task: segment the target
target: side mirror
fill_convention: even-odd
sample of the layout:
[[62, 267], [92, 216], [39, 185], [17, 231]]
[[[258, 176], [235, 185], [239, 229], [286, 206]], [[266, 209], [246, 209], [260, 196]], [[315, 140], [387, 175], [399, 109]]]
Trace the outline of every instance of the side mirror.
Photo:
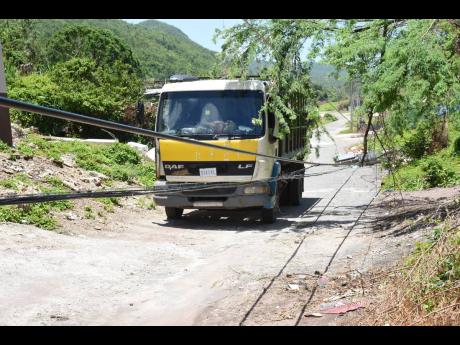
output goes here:
[[275, 115], [273, 112], [269, 112], [268, 115], [267, 120], [268, 128], [268, 138], [270, 143], [274, 143], [278, 140], [276, 130], [276, 124]]

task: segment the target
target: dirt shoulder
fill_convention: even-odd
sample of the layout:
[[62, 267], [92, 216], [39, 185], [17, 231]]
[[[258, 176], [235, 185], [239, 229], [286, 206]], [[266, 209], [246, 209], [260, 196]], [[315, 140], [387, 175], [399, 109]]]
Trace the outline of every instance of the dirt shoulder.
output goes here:
[[[28, 133], [20, 136], [16, 134], [14, 140], [15, 148], [1, 147], [0, 152], [0, 192], [1, 196], [33, 194], [48, 192], [72, 192], [143, 187], [138, 181], [137, 172], [143, 172], [142, 178], [149, 183], [153, 183], [154, 177], [153, 163], [126, 145], [119, 144], [105, 145], [86, 144], [79, 142], [50, 142], [48, 138]], [[119, 198], [79, 199], [15, 206], [2, 206], [0, 210], [0, 221], [37, 225], [38, 227], [70, 235], [92, 230], [119, 231], [124, 228], [123, 223], [127, 216], [150, 217], [157, 213], [151, 196], [139, 196], [141, 197]], [[138, 170], [130, 171], [130, 166], [136, 166]]]
[[[364, 231], [369, 239], [367, 251], [357, 257], [348, 256], [349, 262], [346, 268], [332, 265], [331, 269], [324, 275], [315, 277], [306, 277], [306, 285], [316, 287], [313, 299], [310, 292], [307, 298], [311, 300], [307, 305], [300, 325], [386, 325], [395, 324], [394, 315], [387, 314], [389, 310], [396, 307], [388, 299], [394, 295], [394, 290], [407, 278], [402, 278], [402, 273], [407, 271], [403, 264], [418, 243], [427, 241], [433, 234], [433, 230], [446, 215], [444, 208], [454, 205], [460, 194], [460, 187], [438, 188], [428, 190], [409, 192], [384, 192], [377, 198], [368, 212], [370, 216], [363, 220], [368, 229]], [[358, 234], [347, 239], [351, 244]], [[342, 249], [346, 250], [347, 244]], [[290, 280], [287, 276], [286, 283]]]

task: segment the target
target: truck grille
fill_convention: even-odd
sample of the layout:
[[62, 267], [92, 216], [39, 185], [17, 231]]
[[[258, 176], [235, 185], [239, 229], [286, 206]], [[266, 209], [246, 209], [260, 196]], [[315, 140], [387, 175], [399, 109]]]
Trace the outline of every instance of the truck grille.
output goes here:
[[[236, 190], [237, 187], [218, 187], [214, 188], [211, 188], [202, 190], [190, 191], [184, 191], [183, 194], [186, 195], [196, 196], [221, 195], [233, 194]], [[213, 185], [209, 185], [210, 188]]]

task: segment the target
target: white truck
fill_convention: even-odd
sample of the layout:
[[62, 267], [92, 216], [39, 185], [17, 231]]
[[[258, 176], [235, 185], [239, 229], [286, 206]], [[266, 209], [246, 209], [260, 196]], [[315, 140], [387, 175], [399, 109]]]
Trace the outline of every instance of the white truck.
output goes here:
[[[156, 131], [165, 134], [205, 141], [212, 144], [263, 154], [303, 160], [309, 141], [307, 137], [307, 114], [303, 112], [305, 102], [301, 97], [293, 97], [291, 107], [298, 110], [297, 118], [293, 123], [289, 123], [290, 133], [281, 140], [278, 139], [278, 121], [274, 114], [266, 112], [259, 114], [262, 107], [269, 97], [268, 90], [269, 83], [261, 80], [201, 80], [190, 77], [182, 77], [173, 82], [165, 84], [161, 89], [156, 123]], [[154, 199], [157, 205], [165, 207], [167, 219], [181, 218], [184, 209], [231, 209], [260, 208], [262, 222], [273, 223], [276, 219], [277, 206], [285, 204], [296, 205], [300, 203], [303, 190], [303, 178], [286, 180], [281, 177], [288, 173], [304, 168], [303, 164], [288, 162], [179, 142], [174, 140], [156, 139], [156, 186], [185, 186], [198, 183], [217, 188], [184, 191], [170, 194], [155, 195]]]

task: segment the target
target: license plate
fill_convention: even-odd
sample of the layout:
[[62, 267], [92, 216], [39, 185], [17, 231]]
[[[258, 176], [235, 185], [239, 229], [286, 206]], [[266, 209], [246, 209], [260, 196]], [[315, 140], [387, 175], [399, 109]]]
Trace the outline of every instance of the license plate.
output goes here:
[[193, 203], [193, 207], [223, 207], [223, 202], [219, 201], [197, 201]]
[[200, 176], [205, 177], [217, 176], [217, 172], [216, 168], [202, 168], [198, 170], [200, 171], [199, 172]]

